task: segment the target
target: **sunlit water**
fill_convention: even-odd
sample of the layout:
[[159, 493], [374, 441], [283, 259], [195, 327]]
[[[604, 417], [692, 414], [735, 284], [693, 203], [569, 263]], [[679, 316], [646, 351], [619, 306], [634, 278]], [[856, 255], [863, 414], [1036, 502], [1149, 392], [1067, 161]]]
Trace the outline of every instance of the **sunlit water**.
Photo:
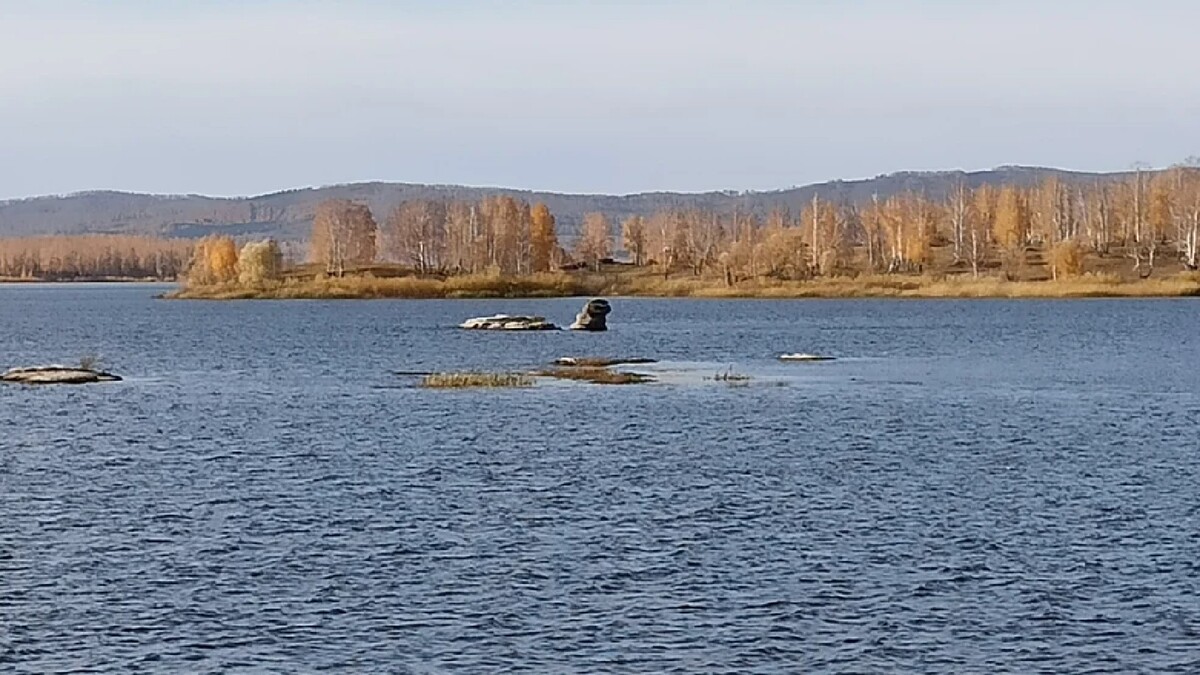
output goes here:
[[[504, 311], [539, 313], [566, 324], [583, 301], [168, 302], [151, 298], [164, 289], [141, 286], [0, 286], [0, 367], [70, 360], [96, 352], [125, 382], [76, 388], [0, 387], [0, 672], [131, 671], [587, 672], [1199, 672], [1200, 650], [1200, 303], [1189, 301], [715, 301], [615, 299], [608, 334], [465, 332], [452, 327], [467, 317]], [[543, 385], [526, 390], [430, 391], [392, 371], [532, 368], [564, 354], [659, 357], [660, 384], [625, 387]], [[838, 356], [828, 364], [781, 364], [775, 357], [796, 350]], [[730, 368], [755, 377], [744, 387], [704, 379]]]

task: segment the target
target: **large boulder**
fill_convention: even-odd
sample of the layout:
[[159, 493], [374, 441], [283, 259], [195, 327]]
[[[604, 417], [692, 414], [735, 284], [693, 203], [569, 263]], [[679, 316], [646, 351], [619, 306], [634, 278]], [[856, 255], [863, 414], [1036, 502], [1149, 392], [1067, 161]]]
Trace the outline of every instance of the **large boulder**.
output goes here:
[[79, 384], [120, 381], [120, 377], [106, 372], [87, 368], [56, 365], [20, 368], [13, 368], [0, 375], [0, 382], [24, 384]]
[[472, 318], [460, 324], [460, 328], [474, 330], [534, 331], [551, 330], [558, 330], [558, 326], [548, 321], [543, 317], [533, 316], [517, 316], [502, 314], [492, 316]]
[[607, 300], [601, 299], [593, 299], [586, 303], [582, 310], [577, 316], [575, 322], [569, 327], [573, 330], [592, 331], [607, 331], [606, 318], [611, 311], [611, 307]]

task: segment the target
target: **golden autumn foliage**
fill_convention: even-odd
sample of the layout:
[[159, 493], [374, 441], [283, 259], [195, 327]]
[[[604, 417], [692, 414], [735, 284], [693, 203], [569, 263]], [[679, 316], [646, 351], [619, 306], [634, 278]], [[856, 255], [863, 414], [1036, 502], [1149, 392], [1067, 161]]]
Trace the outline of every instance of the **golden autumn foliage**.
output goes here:
[[576, 256], [582, 261], [593, 267], [598, 267], [601, 260], [612, 255], [612, 228], [609, 220], [603, 213], [589, 213], [584, 216], [583, 228], [575, 248]]
[[236, 266], [238, 283], [245, 285], [254, 285], [279, 279], [282, 269], [282, 254], [278, 245], [275, 241], [269, 240], [250, 242], [244, 245], [238, 255]]
[[0, 278], [15, 279], [61, 280], [118, 278], [131, 279], [175, 279], [183, 273], [191, 256], [194, 241], [188, 240], [118, 235], [76, 235], [0, 239]]
[[530, 211], [530, 246], [531, 268], [534, 273], [547, 272], [551, 270], [555, 264], [559, 245], [556, 227], [556, 220], [545, 203], [536, 203]]
[[1051, 262], [1052, 278], [1057, 279], [1080, 276], [1084, 273], [1086, 254], [1086, 248], [1076, 240], [1067, 239], [1056, 244], [1051, 248]]
[[233, 239], [226, 236], [214, 235], [200, 240], [195, 246], [192, 260], [187, 272], [187, 284], [202, 286], [226, 283], [235, 280], [237, 276], [238, 251]]
[[1026, 196], [1018, 188], [1007, 186], [998, 193], [994, 221], [994, 232], [996, 242], [1005, 249], [1015, 249], [1025, 245], [1029, 236], [1030, 222], [1028, 202]]
[[[575, 277], [596, 271], [638, 281], [598, 287], [638, 294], [779, 294], [780, 298], [810, 293], [790, 284], [816, 284], [813, 295], [884, 295], [918, 286], [924, 294], [1000, 295], [986, 284], [1078, 279], [1072, 294], [1109, 294], [1110, 279], [1131, 279], [1195, 268], [1200, 261], [1200, 170], [1184, 167], [1151, 176], [1131, 174], [1099, 184], [1074, 183], [1066, 179], [1030, 184], [970, 187], [968, 178], [935, 196], [912, 191], [856, 203], [838, 193], [811, 196], [795, 214], [784, 204], [764, 214], [755, 209], [671, 208], [643, 215], [623, 213], [617, 240], [610, 214], [591, 212], [579, 222], [560, 223], [545, 204], [530, 205], [508, 194], [474, 201], [410, 201], [396, 206], [377, 233], [368, 207], [345, 202], [324, 204], [314, 224], [313, 259], [323, 273], [378, 273], [379, 281], [324, 283], [335, 297], [357, 297], [355, 293], [424, 296], [551, 294], [592, 289], [592, 281], [578, 287]], [[279, 293], [309, 293], [291, 286], [315, 272], [294, 270], [284, 275]], [[206, 273], [215, 278], [228, 278], [228, 264], [217, 264], [205, 243]], [[1168, 282], [1156, 290], [1138, 289], [1138, 294], [1171, 293]], [[959, 285], [959, 278], [978, 280], [976, 286]]]
[[199, 288], [235, 285], [252, 286], [279, 279], [282, 273], [283, 257], [279, 246], [273, 239], [247, 243], [239, 250], [231, 237], [217, 235], [204, 238], [197, 242], [193, 250], [192, 260], [186, 274], [186, 287]]

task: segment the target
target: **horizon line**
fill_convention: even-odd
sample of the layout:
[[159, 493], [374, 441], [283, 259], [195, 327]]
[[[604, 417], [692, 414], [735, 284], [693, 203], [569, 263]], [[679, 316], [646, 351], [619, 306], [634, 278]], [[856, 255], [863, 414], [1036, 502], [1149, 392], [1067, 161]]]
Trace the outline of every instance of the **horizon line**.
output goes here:
[[958, 174], [970, 175], [1014, 170], [1055, 172], [1104, 176], [1120, 175], [1140, 170], [1151, 172], [1163, 171], [1182, 164], [1161, 167], [1147, 166], [1102, 170], [1086, 170], [1044, 165], [1002, 164], [990, 168], [970, 169], [897, 170], [864, 177], [844, 178], [832, 178], [817, 182], [765, 189], [742, 189], [674, 190], [654, 189], [631, 192], [566, 191], [493, 185], [458, 183], [428, 183], [381, 179], [366, 179], [317, 185], [310, 185], [285, 188], [258, 193], [227, 194], [223, 195], [194, 192], [156, 192], [114, 188], [97, 188], [58, 193], [48, 193], [0, 199], [0, 206], [39, 200], [62, 199], [105, 194], [150, 197], [166, 199], [189, 198], [234, 201], [261, 199], [290, 193], [372, 185], [406, 186], [432, 188], [453, 188], [527, 193], [571, 197], [609, 197], [624, 198], [651, 195], [681, 195], [732, 194], [736, 195], [769, 194], [816, 187], [838, 183], [857, 183], [905, 175], [935, 175]]

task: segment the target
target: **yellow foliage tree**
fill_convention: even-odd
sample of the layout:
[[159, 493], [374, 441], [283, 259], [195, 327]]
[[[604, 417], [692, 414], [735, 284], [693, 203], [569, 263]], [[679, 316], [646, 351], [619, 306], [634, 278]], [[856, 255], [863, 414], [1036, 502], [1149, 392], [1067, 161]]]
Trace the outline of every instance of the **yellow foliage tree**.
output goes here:
[[1174, 228], [1175, 196], [1168, 182], [1169, 176], [1153, 182], [1151, 189], [1148, 219], [1150, 231], [1147, 235], [1160, 240], [1169, 237]]
[[549, 271], [553, 265], [553, 259], [558, 249], [558, 241], [555, 218], [545, 203], [536, 203], [530, 211], [531, 265], [534, 272], [542, 272]]
[[213, 235], [200, 240], [195, 247], [191, 264], [186, 275], [186, 284], [194, 286], [202, 286], [224, 283], [234, 280], [237, 275], [238, 252], [234, 241], [226, 236]]
[[1006, 274], [1011, 279], [1015, 279], [1019, 275], [1025, 264], [1025, 246], [1028, 240], [1030, 229], [1030, 211], [1027, 198], [1017, 187], [1005, 186], [998, 195], [994, 222], [995, 238], [1001, 247]]
[[599, 270], [601, 260], [611, 255], [612, 247], [612, 230], [610, 222], [603, 213], [587, 213], [584, 218], [583, 228], [579, 239], [576, 245], [576, 254], [583, 261]]
[[1052, 277], [1056, 279], [1081, 275], [1084, 271], [1086, 248], [1073, 238], [1059, 242], [1051, 250]]
[[237, 259], [237, 276], [239, 284], [248, 285], [253, 285], [278, 279], [282, 268], [282, 254], [278, 245], [274, 240], [269, 239], [256, 242], [250, 242], [244, 245]]
[[1030, 228], [1030, 218], [1028, 202], [1026, 198], [1018, 188], [1007, 186], [1000, 191], [997, 201], [994, 224], [996, 241], [1003, 247], [1007, 249], [1013, 249], [1024, 246], [1027, 240]]

